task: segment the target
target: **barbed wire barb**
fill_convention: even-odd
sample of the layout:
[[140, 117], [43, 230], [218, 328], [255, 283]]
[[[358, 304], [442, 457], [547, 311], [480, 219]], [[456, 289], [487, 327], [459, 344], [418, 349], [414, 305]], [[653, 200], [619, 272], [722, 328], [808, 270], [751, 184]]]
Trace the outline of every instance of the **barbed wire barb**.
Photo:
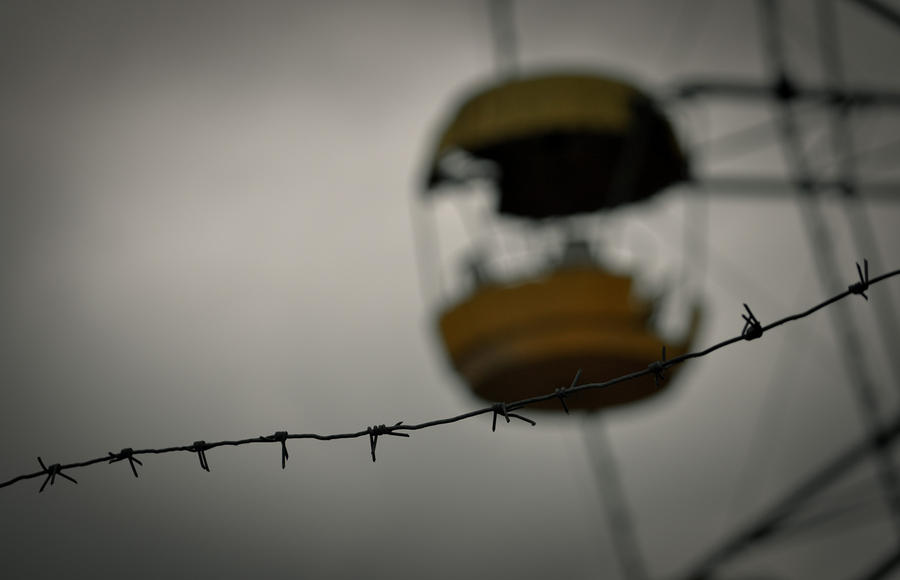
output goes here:
[[648, 369], [653, 373], [655, 384], [658, 390], [660, 387], [660, 383], [666, 378], [663, 372], [667, 367], [666, 354], [666, 346], [662, 345], [661, 359], [653, 362], [648, 365]]
[[286, 441], [288, 437], [288, 431], [277, 431], [271, 436], [260, 438], [266, 441], [276, 441], [281, 443], [281, 461], [282, 469], [285, 469], [287, 460], [290, 458], [286, 446]]
[[38, 493], [42, 493], [49, 482], [50, 486], [54, 485], [56, 476], [59, 475], [75, 484], [79, 483], [75, 479], [64, 473], [62, 473], [62, 466], [58, 463], [50, 465], [49, 467], [45, 465], [41, 457], [39, 455], [37, 459], [43, 470], [41, 473], [46, 473], [47, 477], [45, 479], [38, 492]]
[[495, 403], [491, 408], [493, 412], [492, 427], [492, 432], [495, 432], [496, 426], [497, 416], [502, 415], [505, 419], [507, 423], [511, 422], [511, 417], [521, 420], [535, 426], [536, 422], [519, 414], [509, 412], [509, 407], [506, 403], [500, 402], [502, 403]]
[[382, 435], [389, 435], [408, 438], [410, 435], [406, 433], [398, 433], [393, 431], [404, 423], [400, 421], [390, 427], [383, 424], [370, 427], [368, 427], [366, 431], [369, 437], [372, 461], [376, 462], [376, 457], [375, 453], [378, 437]]
[[124, 448], [117, 454], [109, 452], [110, 457], [109, 462], [110, 464], [127, 459], [135, 478], [138, 478], [138, 473], [135, 466], [135, 462], [143, 467], [143, 463], [138, 459], [133, 456], [133, 448]]
[[205, 452], [209, 447], [205, 441], [202, 440], [194, 442], [191, 448], [192, 451], [197, 453], [201, 468], [206, 471], [210, 473], [210, 470], [207, 458]]
[[555, 394], [559, 399], [566, 414], [570, 414], [569, 408], [565, 400], [568, 390], [575, 387], [582, 373], [582, 369], [579, 369], [576, 373], [568, 389], [566, 388], [556, 388], [554, 391]]
[[859, 262], [856, 263], [856, 267], [859, 278], [859, 280], [848, 287], [848, 291], [854, 294], [861, 295], [868, 302], [868, 298], [865, 292], [869, 287], [869, 277], [868, 260], [864, 258], [864, 265], [865, 273], [860, 267]]
[[746, 315], [742, 314], [742, 318], [746, 321], [741, 334], [744, 339], [749, 341], [762, 337], [764, 329], [747, 304], [745, 302], [743, 305], [747, 313]]
[[735, 343], [760, 338], [763, 333], [792, 321], [802, 319], [848, 296], [859, 294], [868, 300], [864, 293], [870, 286], [900, 274], [900, 269], [886, 272], [874, 278], [869, 278], [868, 263], [865, 259], [862, 267], [857, 263], [856, 268], [859, 279], [843, 291], [805, 310], [762, 325], [748, 306], [743, 304], [747, 314], [742, 314], [745, 323], [740, 335], [727, 339], [703, 349], [667, 359], [664, 347], [661, 360], [653, 362], [643, 369], [601, 382], [578, 384], [582, 373], [579, 369], [569, 387], [554, 389], [548, 393], [508, 403], [496, 403], [489, 406], [446, 418], [436, 419], [417, 424], [405, 424], [401, 421], [391, 426], [377, 425], [355, 432], [326, 435], [311, 433], [291, 433], [281, 430], [270, 436], [258, 436], [240, 440], [209, 442], [199, 440], [190, 445], [134, 450], [126, 447], [117, 454], [110, 452], [103, 456], [79, 462], [46, 466], [39, 456], [41, 470], [16, 476], [0, 483], [0, 489], [27, 479], [45, 477], [39, 492], [44, 490], [48, 484], [53, 485], [57, 475], [77, 484], [76, 480], [61, 471], [102, 463], [113, 463], [127, 459], [134, 475], [138, 476], [135, 464], [144, 465], [134, 456], [144, 454], [159, 454], [183, 451], [197, 453], [201, 468], [209, 473], [210, 469], [205, 452], [210, 448], [228, 445], [235, 446], [253, 443], [280, 443], [282, 448], [282, 466], [284, 470], [288, 457], [286, 439], [311, 439], [321, 441], [369, 437], [371, 455], [374, 463], [377, 440], [380, 435], [407, 437], [411, 435], [398, 431], [414, 431], [458, 422], [492, 412], [492, 431], [496, 431], [497, 415], [503, 416], [509, 424], [513, 417], [534, 426], [536, 422], [513, 411], [553, 399], [559, 399], [565, 411], [570, 412], [565, 399], [583, 391], [606, 388], [641, 377], [653, 375], [656, 380], [664, 379], [663, 371], [677, 364], [703, 357]]

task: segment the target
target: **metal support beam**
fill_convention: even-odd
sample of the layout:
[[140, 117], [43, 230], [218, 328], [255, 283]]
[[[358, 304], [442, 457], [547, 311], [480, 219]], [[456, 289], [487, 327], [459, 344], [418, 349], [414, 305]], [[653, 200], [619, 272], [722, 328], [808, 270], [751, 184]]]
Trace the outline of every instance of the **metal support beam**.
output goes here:
[[510, 77], [515, 75], [518, 68], [518, 47], [515, 20], [514, 0], [489, 0], [490, 19], [494, 52], [494, 56], [498, 77]]
[[[601, 413], [593, 413], [588, 415], [584, 425], [585, 444], [594, 473], [600, 496], [606, 513], [611, 540], [616, 557], [623, 576], [627, 580], [645, 580], [649, 578], [639, 544], [633, 521], [619, 476], [619, 470], [606, 431], [606, 425], [600, 422]], [[594, 437], [590, 438], [588, 428], [590, 424]]]
[[[705, 189], [705, 194], [729, 194], [768, 197], [785, 197], [796, 193], [796, 183], [782, 178], [761, 176], [719, 175], [697, 176], [694, 181]], [[900, 182], [884, 182], [860, 183], [855, 184], [856, 195], [867, 200], [889, 201], [900, 202]], [[839, 180], [828, 179], [822, 180], [813, 179], [812, 186], [822, 194], [829, 192], [840, 195], [844, 190], [846, 184]]]
[[885, 578], [900, 565], [900, 549], [896, 550], [880, 561], [871, 569], [864, 573], [858, 580], [881, 580]]
[[767, 83], [739, 80], [693, 80], [679, 83], [663, 93], [663, 101], [684, 100], [700, 97], [714, 97], [770, 101], [786, 97], [795, 101], [817, 102], [836, 106], [900, 108], [900, 92], [877, 90], [854, 90], [833, 86], [806, 87], [784, 82]]
[[872, 13], [900, 29], [900, 12], [878, 0], [855, 0], [856, 4], [868, 10]]
[[[870, 435], [869, 439], [844, 453], [787, 495], [755, 522], [738, 533], [700, 561], [684, 578], [692, 580], [705, 580], [712, 576], [718, 566], [755, 543], [775, 536], [784, 522], [815, 494], [829, 485], [863, 459], [873, 457], [877, 462], [878, 475], [895, 527], [900, 533], [900, 486], [891, 461], [889, 445], [900, 432], [900, 416], [887, 429], [881, 428], [876, 392], [867, 368], [863, 362], [855, 326], [846, 311], [835, 311], [832, 318], [846, 368]], [[743, 96], [762, 96], [777, 103], [783, 147], [796, 191], [800, 193], [801, 216], [810, 238], [820, 278], [825, 286], [834, 286], [835, 272], [833, 250], [818, 203], [820, 188], [801, 148], [793, 107], [797, 100], [804, 97], [825, 99], [838, 110], [846, 111], [853, 103], [845, 99], [848, 93], [835, 86], [817, 94], [795, 88], [786, 68], [783, 48], [781, 44], [778, 7], [775, 0], [760, 0], [761, 13], [765, 20], [761, 25], [770, 68], [776, 81], [765, 88], [765, 92], [746, 91]], [[881, 578], [900, 563], [900, 549], [867, 573], [867, 578]], [[690, 97], [692, 90], [683, 93]]]
[[780, 529], [781, 524], [801, 507], [811, 501], [815, 496], [870, 456], [874, 452], [888, 452], [895, 440], [900, 434], [900, 415], [886, 427], [841, 453], [823, 467], [786, 494], [760, 517], [728, 539], [700, 560], [686, 574], [678, 577], [687, 580], [704, 580], [710, 578], [717, 567], [752, 545], [775, 536]]

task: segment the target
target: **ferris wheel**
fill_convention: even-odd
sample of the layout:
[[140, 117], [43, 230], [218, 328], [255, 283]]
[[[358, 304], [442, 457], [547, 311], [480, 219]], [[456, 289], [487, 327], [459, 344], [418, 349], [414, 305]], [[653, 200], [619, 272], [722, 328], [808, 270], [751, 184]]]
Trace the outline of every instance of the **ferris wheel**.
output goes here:
[[[489, 4], [498, 76], [468, 92], [440, 127], [429, 159], [415, 217], [425, 298], [437, 313], [437, 342], [462, 384], [487, 402], [525, 399], [577, 380], [600, 381], [628, 372], [662, 356], [678, 356], [696, 346], [704, 315], [702, 288], [682, 289], [681, 301], [665, 301], [666, 287], [634, 284], [635, 273], [616, 263], [613, 237], [618, 208], [639, 206], [676, 188], [695, 198], [686, 219], [681, 282], [710, 259], [702, 199], [715, 195], [794, 197], [822, 288], [841, 287], [840, 266], [822, 200], [836, 200], [857, 253], [884, 265], [864, 203], [874, 198], [896, 199], [900, 185], [890, 181], [871, 182], [860, 168], [861, 159], [895, 147], [895, 140], [868, 150], [858, 147], [860, 117], [877, 110], [884, 118], [900, 113], [900, 91], [854, 86], [843, 66], [836, 2], [822, 1], [814, 4], [820, 79], [808, 83], [789, 60], [787, 9], [773, 0], [758, 1], [759, 43], [767, 80], [760, 82], [735, 76], [680, 80], [661, 90], [647, 91], [619, 75], [576, 67], [533, 71], [519, 63], [513, 1], [494, 1]], [[879, 380], [865, 364], [860, 329], [846, 310], [835, 310], [831, 320], [838, 357], [865, 429], [866, 437], [846, 450], [834, 450], [831, 459], [733, 531], [678, 577], [697, 579], [726, 577], [729, 564], [752, 547], [773, 543], [804, 530], [867, 514], [890, 521], [900, 546], [900, 480], [890, 448], [900, 431], [898, 417], [886, 417]], [[625, 383], [559, 404], [545, 401], [548, 412], [588, 411], [585, 433], [622, 574], [630, 580], [648, 578], [613, 453], [596, 419], [616, 409], [678, 394], [678, 378], [670, 374], [668, 382]], [[680, 139], [692, 128], [677, 122], [722, 100], [735, 108], [767, 107], [770, 114], [761, 120], [704, 141]], [[778, 174], [716, 175], [707, 159], [758, 147], [761, 142], [780, 148], [782, 170]], [[873, 466], [872, 487], [884, 506], [872, 515], [873, 495], [844, 494], [851, 504], [822, 496], [846, 482], [847, 474], [870, 460]], [[875, 332], [884, 345], [900, 344], [900, 320], [889, 299], [877, 305]], [[900, 12], [881, 2], [861, 0], [854, 8], [900, 33]], [[860, 567], [861, 578], [887, 578], [900, 564], [900, 548]], [[808, 115], [815, 110], [822, 126], [810, 146]], [[889, 356], [891, 382], [900, 381], [900, 357]], [[675, 333], [663, 322], [675, 312]]]

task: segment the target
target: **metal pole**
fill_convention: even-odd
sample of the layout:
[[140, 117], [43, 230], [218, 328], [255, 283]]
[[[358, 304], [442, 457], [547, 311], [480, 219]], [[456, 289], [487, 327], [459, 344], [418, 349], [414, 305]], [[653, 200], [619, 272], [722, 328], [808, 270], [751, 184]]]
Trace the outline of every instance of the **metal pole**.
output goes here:
[[517, 54], [518, 50], [514, 14], [514, 0], [489, 0], [490, 19], [494, 49], [494, 54], [498, 77], [510, 77], [515, 74], [518, 64]]
[[[615, 553], [624, 578], [628, 580], [647, 580], [648, 576], [638, 543], [635, 529], [622, 486], [616, 461], [611, 448], [606, 431], [606, 426], [601, 422], [599, 413], [591, 413], [584, 424], [583, 432], [587, 451], [597, 484], [599, 494], [607, 516], [608, 526]], [[595, 437], [591, 440], [588, 429], [589, 424], [594, 426]]]

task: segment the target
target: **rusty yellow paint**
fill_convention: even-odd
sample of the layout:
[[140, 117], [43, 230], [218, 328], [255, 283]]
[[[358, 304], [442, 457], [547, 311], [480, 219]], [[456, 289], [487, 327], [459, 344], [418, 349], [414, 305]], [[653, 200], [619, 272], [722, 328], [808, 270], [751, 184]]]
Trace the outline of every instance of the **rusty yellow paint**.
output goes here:
[[549, 131], [588, 131], [624, 134], [633, 121], [632, 100], [640, 94], [636, 89], [624, 83], [608, 78], [584, 75], [555, 75], [513, 80], [487, 90], [466, 101], [440, 138], [435, 158], [439, 158], [451, 149], [470, 149]]
[[[559, 270], [545, 276], [516, 284], [484, 286], [442, 313], [439, 320], [440, 333], [452, 364], [478, 396], [493, 401], [511, 401], [546, 393], [557, 387], [566, 386], [579, 367], [585, 370], [584, 379], [596, 382], [645, 368], [650, 363], [659, 359], [664, 342], [647, 324], [653, 307], [631, 293], [631, 279], [592, 266]], [[651, 378], [573, 397], [570, 407], [596, 408], [628, 403], [651, 396], [659, 391]], [[669, 358], [685, 353], [698, 327], [699, 313], [697, 309], [690, 329], [680, 341], [666, 344]]]

